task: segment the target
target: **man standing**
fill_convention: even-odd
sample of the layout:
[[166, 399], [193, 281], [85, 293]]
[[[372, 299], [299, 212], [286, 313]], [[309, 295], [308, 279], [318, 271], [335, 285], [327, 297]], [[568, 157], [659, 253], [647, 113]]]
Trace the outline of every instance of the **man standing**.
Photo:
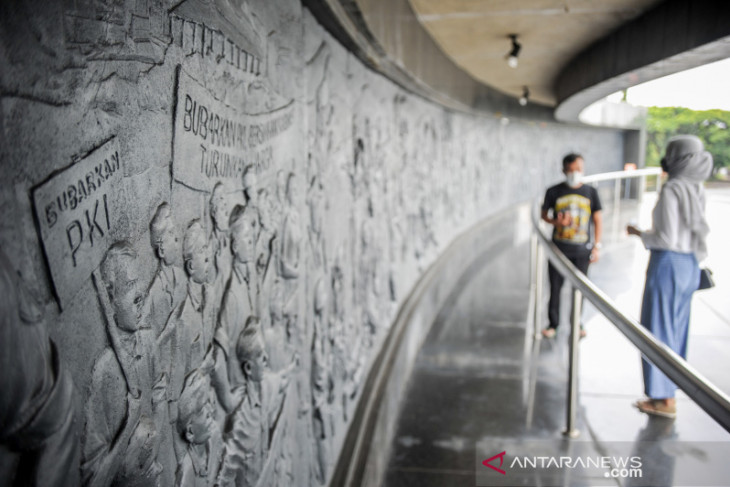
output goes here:
[[[584, 159], [581, 155], [572, 153], [563, 157], [563, 171], [567, 180], [551, 187], [547, 190], [542, 208], [542, 219], [554, 226], [552, 240], [565, 255], [582, 273], [586, 274], [590, 263], [598, 260], [601, 246], [602, 226], [602, 209], [596, 188], [582, 184]], [[551, 293], [549, 304], [549, 326], [542, 331], [543, 337], [554, 338], [559, 322], [560, 292], [565, 278], [550, 262], [548, 269]], [[591, 244], [591, 226], [593, 226], [595, 238]], [[585, 331], [581, 328], [580, 336], [585, 337]]]

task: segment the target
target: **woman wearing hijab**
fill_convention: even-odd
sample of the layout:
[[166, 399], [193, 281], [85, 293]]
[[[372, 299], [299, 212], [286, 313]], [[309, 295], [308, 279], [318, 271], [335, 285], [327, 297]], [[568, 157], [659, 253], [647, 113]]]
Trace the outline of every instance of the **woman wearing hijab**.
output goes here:
[[[698, 262], [706, 257], [706, 236], [710, 232], [705, 217], [705, 196], [702, 182], [709, 177], [713, 166], [712, 157], [705, 149], [700, 139], [690, 135], [682, 135], [671, 138], [667, 146], [665, 156], [661, 162], [663, 170], [668, 173], [668, 180], [664, 186], [653, 212], [653, 229], [643, 231], [631, 225], [627, 227], [628, 234], [639, 236], [650, 254], [642, 305], [641, 322], [661, 341], [682, 357], [686, 358], [691, 299], [694, 291], [698, 289], [700, 274]], [[672, 418], [676, 417], [675, 384], [654, 365], [642, 358], [645, 392], [649, 399], [637, 401], [635, 405], [639, 410], [648, 414]]]

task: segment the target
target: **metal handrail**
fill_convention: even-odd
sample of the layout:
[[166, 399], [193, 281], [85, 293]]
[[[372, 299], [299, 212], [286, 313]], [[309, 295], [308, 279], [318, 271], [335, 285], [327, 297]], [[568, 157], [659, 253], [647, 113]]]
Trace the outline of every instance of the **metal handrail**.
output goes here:
[[618, 171], [590, 175], [583, 177], [582, 181], [586, 183], [592, 183], [611, 180], [633, 178], [647, 176], [660, 176], [663, 172], [661, 168], [657, 167], [650, 167], [641, 169]]
[[[685, 360], [667, 346], [655, 338], [653, 334], [635, 320], [629, 317], [619, 310], [613, 301], [569, 261], [553, 242], [544, 235], [540, 228], [541, 214], [540, 199], [534, 203], [532, 215], [533, 226], [537, 239], [546, 252], [547, 256], [560, 273], [570, 281], [575, 290], [584, 296], [651, 362], [655, 365], [696, 403], [726, 430], [730, 432], [730, 397], [713, 384]], [[571, 364], [571, 378], [569, 390], [569, 405], [567, 434], [574, 436], [575, 432], [571, 418], [575, 411], [570, 411], [575, 405], [575, 365]], [[629, 171], [620, 173], [622, 177], [641, 177], [648, 173], [647, 172]], [[573, 325], [571, 344], [577, 343], [578, 326], [577, 319]], [[576, 293], [574, 302], [580, 302], [580, 295]], [[600, 179], [594, 176], [592, 182], [611, 178]], [[534, 305], [539, 310], [539, 300]], [[541, 288], [541, 283], [537, 282], [537, 288]], [[578, 359], [572, 353], [571, 358]], [[543, 265], [538, 261], [537, 266]]]

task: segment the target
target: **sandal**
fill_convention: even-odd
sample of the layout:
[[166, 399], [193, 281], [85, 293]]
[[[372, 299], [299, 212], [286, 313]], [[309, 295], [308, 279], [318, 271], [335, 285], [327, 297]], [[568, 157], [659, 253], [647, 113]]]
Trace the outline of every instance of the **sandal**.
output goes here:
[[543, 329], [541, 333], [546, 338], [550, 339], [555, 337], [556, 335], [556, 328], [548, 327], [544, 329]]
[[676, 418], [676, 404], [668, 405], [661, 399], [648, 399], [646, 400], [642, 400], [636, 401], [633, 405], [640, 411], [647, 414], [673, 419]]

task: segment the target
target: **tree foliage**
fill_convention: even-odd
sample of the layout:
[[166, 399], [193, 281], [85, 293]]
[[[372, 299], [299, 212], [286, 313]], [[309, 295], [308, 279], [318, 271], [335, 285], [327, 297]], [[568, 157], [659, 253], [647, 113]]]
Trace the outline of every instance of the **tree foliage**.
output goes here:
[[716, 109], [703, 111], [696, 111], [680, 107], [649, 107], [647, 117], [647, 145], [646, 160], [647, 166], [659, 166], [668, 140], [674, 135], [683, 134], [690, 134], [698, 136], [703, 142], [706, 150], [712, 154], [714, 161], [715, 168], [730, 167], [730, 112]]

